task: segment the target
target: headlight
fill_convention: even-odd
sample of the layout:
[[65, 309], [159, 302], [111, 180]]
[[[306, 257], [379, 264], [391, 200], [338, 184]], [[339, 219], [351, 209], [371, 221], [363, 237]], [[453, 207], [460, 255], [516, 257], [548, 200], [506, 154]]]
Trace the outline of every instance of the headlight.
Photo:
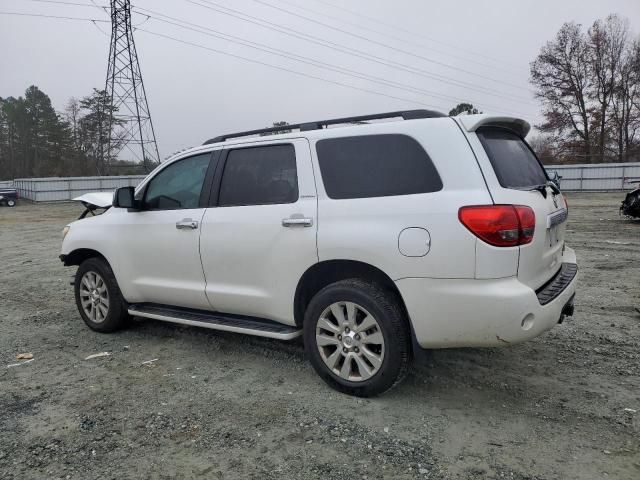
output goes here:
[[70, 226], [68, 225], [64, 227], [62, 233], [62, 239], [64, 242], [64, 240], [66, 236], [70, 230]]

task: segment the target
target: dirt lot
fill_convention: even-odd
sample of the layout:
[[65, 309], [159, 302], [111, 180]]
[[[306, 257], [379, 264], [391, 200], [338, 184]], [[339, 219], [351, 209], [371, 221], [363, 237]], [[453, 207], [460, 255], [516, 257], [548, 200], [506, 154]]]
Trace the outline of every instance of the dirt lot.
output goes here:
[[[84, 326], [76, 310], [69, 281], [73, 269], [63, 267], [57, 258], [62, 227], [80, 213], [78, 205], [28, 205], [0, 209], [0, 479], [59, 478], [88, 479], [135, 478], [373, 478], [640, 479], [640, 316], [634, 308], [640, 306], [640, 223], [618, 218], [619, 194], [570, 195], [569, 243], [577, 250], [581, 271], [575, 317], [532, 342], [499, 349], [459, 349], [433, 352], [428, 360], [414, 367], [406, 382], [388, 394], [375, 399], [356, 399], [336, 393], [322, 383], [306, 361], [302, 345], [187, 328], [150, 321], [135, 321], [129, 329], [112, 335], [96, 334]], [[14, 367], [18, 352], [33, 352], [34, 361]], [[105, 351], [112, 355], [85, 361], [88, 355]]]

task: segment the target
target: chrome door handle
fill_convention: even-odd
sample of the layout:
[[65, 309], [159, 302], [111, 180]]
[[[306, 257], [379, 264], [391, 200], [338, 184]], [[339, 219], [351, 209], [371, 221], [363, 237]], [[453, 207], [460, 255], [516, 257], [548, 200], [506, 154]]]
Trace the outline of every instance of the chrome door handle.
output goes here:
[[190, 219], [183, 219], [183, 220], [176, 222], [176, 228], [179, 229], [197, 229], [198, 227], [198, 222]]
[[290, 217], [282, 220], [282, 225], [285, 227], [294, 227], [298, 226], [303, 227], [311, 227], [313, 224], [313, 219], [304, 217]]

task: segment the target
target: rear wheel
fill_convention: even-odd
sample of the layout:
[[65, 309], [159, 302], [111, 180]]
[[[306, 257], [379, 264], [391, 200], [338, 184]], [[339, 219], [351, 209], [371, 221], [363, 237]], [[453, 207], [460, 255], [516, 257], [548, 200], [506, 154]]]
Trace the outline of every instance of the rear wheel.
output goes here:
[[304, 327], [305, 346], [308, 351], [312, 365], [324, 381], [337, 390], [348, 394], [365, 397], [377, 395], [391, 388], [402, 380], [408, 371], [410, 359], [410, 339], [406, 321], [396, 297], [375, 284], [357, 278], [334, 283], [324, 288], [312, 299], [305, 314]]
[[101, 332], [113, 332], [123, 327], [129, 317], [126, 304], [122, 296], [113, 272], [107, 262], [100, 258], [90, 258], [81, 263], [76, 273], [75, 280], [75, 295], [77, 307], [84, 321], [91, 329]]
[[10, 199], [7, 201], [7, 205], [10, 207], [14, 207], [16, 205], [16, 201], [12, 199]]

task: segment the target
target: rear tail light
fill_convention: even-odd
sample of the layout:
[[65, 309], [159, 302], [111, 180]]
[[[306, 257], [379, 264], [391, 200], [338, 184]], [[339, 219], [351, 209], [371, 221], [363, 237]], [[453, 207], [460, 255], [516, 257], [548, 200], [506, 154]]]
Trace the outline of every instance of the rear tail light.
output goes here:
[[459, 209], [459, 219], [463, 225], [479, 238], [489, 244], [501, 247], [508, 247], [529, 244], [533, 239], [535, 228], [535, 213], [530, 207], [518, 205], [487, 205], [485, 206], [466, 206]]

